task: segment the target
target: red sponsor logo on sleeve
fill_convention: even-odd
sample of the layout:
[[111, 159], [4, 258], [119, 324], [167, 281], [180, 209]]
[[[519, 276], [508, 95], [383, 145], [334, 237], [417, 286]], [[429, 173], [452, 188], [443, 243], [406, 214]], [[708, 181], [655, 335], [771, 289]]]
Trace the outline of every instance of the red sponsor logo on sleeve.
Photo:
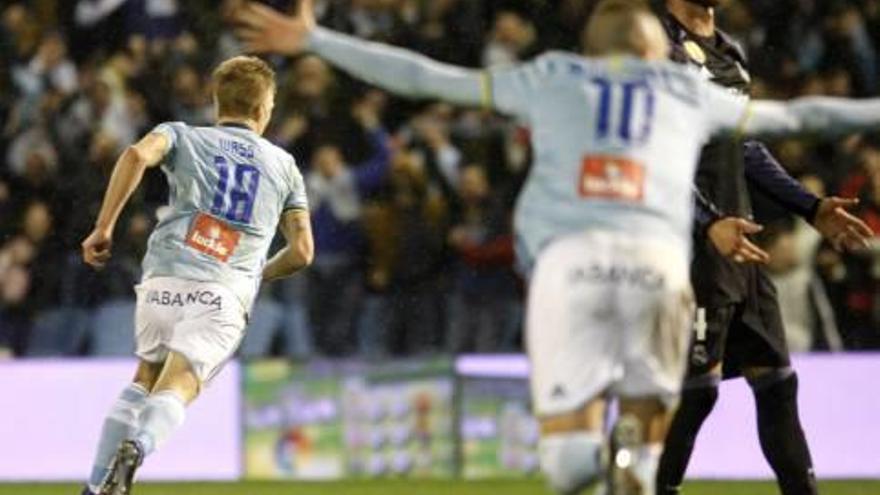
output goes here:
[[643, 165], [623, 157], [601, 156], [587, 156], [583, 160], [579, 182], [579, 194], [583, 197], [630, 201], [642, 201], [644, 193], [644, 181], [645, 175]]
[[193, 220], [186, 239], [186, 245], [198, 251], [213, 257], [225, 263], [233, 253], [239, 241], [241, 233], [235, 230], [226, 223], [212, 216], [200, 212]]

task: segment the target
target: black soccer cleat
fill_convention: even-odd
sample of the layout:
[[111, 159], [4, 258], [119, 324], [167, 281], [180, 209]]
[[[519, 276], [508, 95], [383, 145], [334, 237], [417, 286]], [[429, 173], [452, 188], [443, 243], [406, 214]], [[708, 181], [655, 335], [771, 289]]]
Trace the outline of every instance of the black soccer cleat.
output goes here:
[[126, 440], [121, 445], [115, 457], [109, 474], [98, 495], [130, 495], [132, 492], [132, 487], [136, 471], [142, 463], [144, 457], [143, 450], [137, 442], [132, 440]]

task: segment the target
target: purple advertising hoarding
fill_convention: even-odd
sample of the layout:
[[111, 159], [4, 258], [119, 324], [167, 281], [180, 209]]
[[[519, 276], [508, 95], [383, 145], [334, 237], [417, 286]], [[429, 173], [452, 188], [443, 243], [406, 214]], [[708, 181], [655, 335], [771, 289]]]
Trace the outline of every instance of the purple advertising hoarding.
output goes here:
[[[0, 363], [0, 388], [4, 396], [0, 403], [0, 480], [83, 480], [88, 474], [104, 414], [133, 374], [136, 361], [126, 360], [25, 360]], [[142, 479], [165, 480], [235, 480], [241, 475], [240, 414], [240, 389], [238, 364], [232, 362], [214, 381], [188, 411], [185, 425], [150, 461], [139, 474]]]
[[[880, 354], [844, 354], [818, 355], [797, 356], [794, 365], [800, 377], [799, 407], [805, 432], [811, 448], [817, 476], [821, 478], [880, 478], [880, 387], [877, 380], [880, 376]], [[744, 380], [735, 380], [723, 385], [717, 406], [700, 435], [689, 473], [695, 477], [718, 478], [772, 478], [772, 474], [763, 457], [758, 443], [754, 401], [752, 394]]]
[[[0, 390], [4, 390], [0, 406], [0, 480], [79, 480], [86, 477], [103, 416], [134, 370], [133, 360], [24, 360], [0, 363]], [[801, 379], [800, 407], [806, 433], [812, 447], [817, 475], [821, 478], [880, 478], [880, 389], [876, 382], [880, 374], [880, 354], [833, 354], [801, 356], [794, 360]], [[184, 427], [144, 466], [143, 479], [182, 480], [236, 480], [242, 475], [241, 414], [241, 369], [232, 362], [190, 409]], [[719, 403], [701, 433], [688, 476], [698, 478], [772, 478], [758, 445], [753, 398], [743, 379], [723, 383]], [[457, 371], [462, 375], [520, 380], [525, 392], [528, 363], [523, 356], [465, 357], [457, 361]]]
[[[880, 372], [880, 353], [803, 355], [794, 358], [800, 381], [799, 404], [805, 431], [811, 447], [817, 475], [821, 478], [879, 478], [880, 473], [880, 387], [877, 383]], [[747, 384], [742, 379], [725, 382], [722, 386], [718, 403], [701, 432], [688, 473], [690, 478], [773, 478], [761, 452], [757, 437], [754, 400]], [[521, 356], [488, 357], [470, 356], [459, 360], [457, 370], [462, 375], [504, 378], [518, 377], [525, 379], [528, 372], [528, 361]]]

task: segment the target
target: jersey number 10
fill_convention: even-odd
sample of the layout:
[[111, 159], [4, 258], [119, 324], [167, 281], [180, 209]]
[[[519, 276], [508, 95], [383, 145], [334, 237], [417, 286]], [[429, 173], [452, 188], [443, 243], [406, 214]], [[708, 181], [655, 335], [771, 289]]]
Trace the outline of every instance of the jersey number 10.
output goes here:
[[[615, 83], [607, 79], [598, 77], [590, 80], [599, 88], [599, 102], [597, 114], [596, 133], [596, 139], [602, 141], [615, 140], [620, 144], [626, 146], [643, 144], [647, 141], [651, 134], [654, 109], [654, 94], [651, 87], [646, 80], [637, 80]], [[612, 108], [617, 110], [616, 119], [612, 119]]]
[[216, 216], [224, 218], [230, 221], [241, 223], [250, 223], [260, 179], [260, 172], [256, 167], [246, 164], [235, 164], [231, 166], [223, 156], [215, 156], [214, 163], [219, 175], [217, 189], [213, 199], [211, 213]]

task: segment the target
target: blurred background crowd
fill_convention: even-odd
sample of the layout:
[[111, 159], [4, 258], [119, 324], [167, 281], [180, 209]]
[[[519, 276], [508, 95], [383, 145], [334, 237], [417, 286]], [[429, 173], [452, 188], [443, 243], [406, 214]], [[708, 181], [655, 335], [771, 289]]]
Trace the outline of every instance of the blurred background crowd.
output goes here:
[[[527, 127], [489, 112], [456, 108], [432, 102], [408, 102], [352, 81], [314, 56], [273, 60], [279, 73], [278, 105], [267, 137], [296, 156], [309, 188], [317, 257], [305, 274], [262, 288], [241, 353], [245, 356], [377, 356], [448, 352], [507, 352], [521, 350], [522, 284], [514, 269], [510, 214], [514, 198], [530, 165]], [[228, 26], [240, 0], [5, 0], [0, 17], [0, 356], [127, 355], [131, 350], [135, 291], [147, 238], [168, 197], [162, 172], [150, 171], [116, 230], [114, 258], [104, 271], [93, 273], [80, 262], [78, 247], [96, 215], [113, 163], [123, 148], [164, 120], [210, 125], [212, 118], [210, 71], [215, 64], [242, 51]], [[750, 54], [755, 95], [785, 98], [808, 94], [865, 97], [879, 93], [880, 0], [731, 0], [721, 13], [722, 24]], [[364, 37], [405, 46], [441, 60], [474, 67], [515, 63], [548, 49], [576, 49], [590, 0], [317, 0], [323, 25]], [[774, 257], [768, 268], [777, 284], [792, 351], [880, 348], [880, 237], [863, 253], [843, 255], [828, 248], [803, 220], [793, 218], [755, 190], [756, 216], [769, 227], [761, 240]], [[786, 141], [771, 143], [782, 164], [816, 193], [862, 198], [857, 214], [880, 233], [880, 137], [867, 135], [836, 141]], [[291, 8], [286, 0], [268, 1], [278, 8]]]

